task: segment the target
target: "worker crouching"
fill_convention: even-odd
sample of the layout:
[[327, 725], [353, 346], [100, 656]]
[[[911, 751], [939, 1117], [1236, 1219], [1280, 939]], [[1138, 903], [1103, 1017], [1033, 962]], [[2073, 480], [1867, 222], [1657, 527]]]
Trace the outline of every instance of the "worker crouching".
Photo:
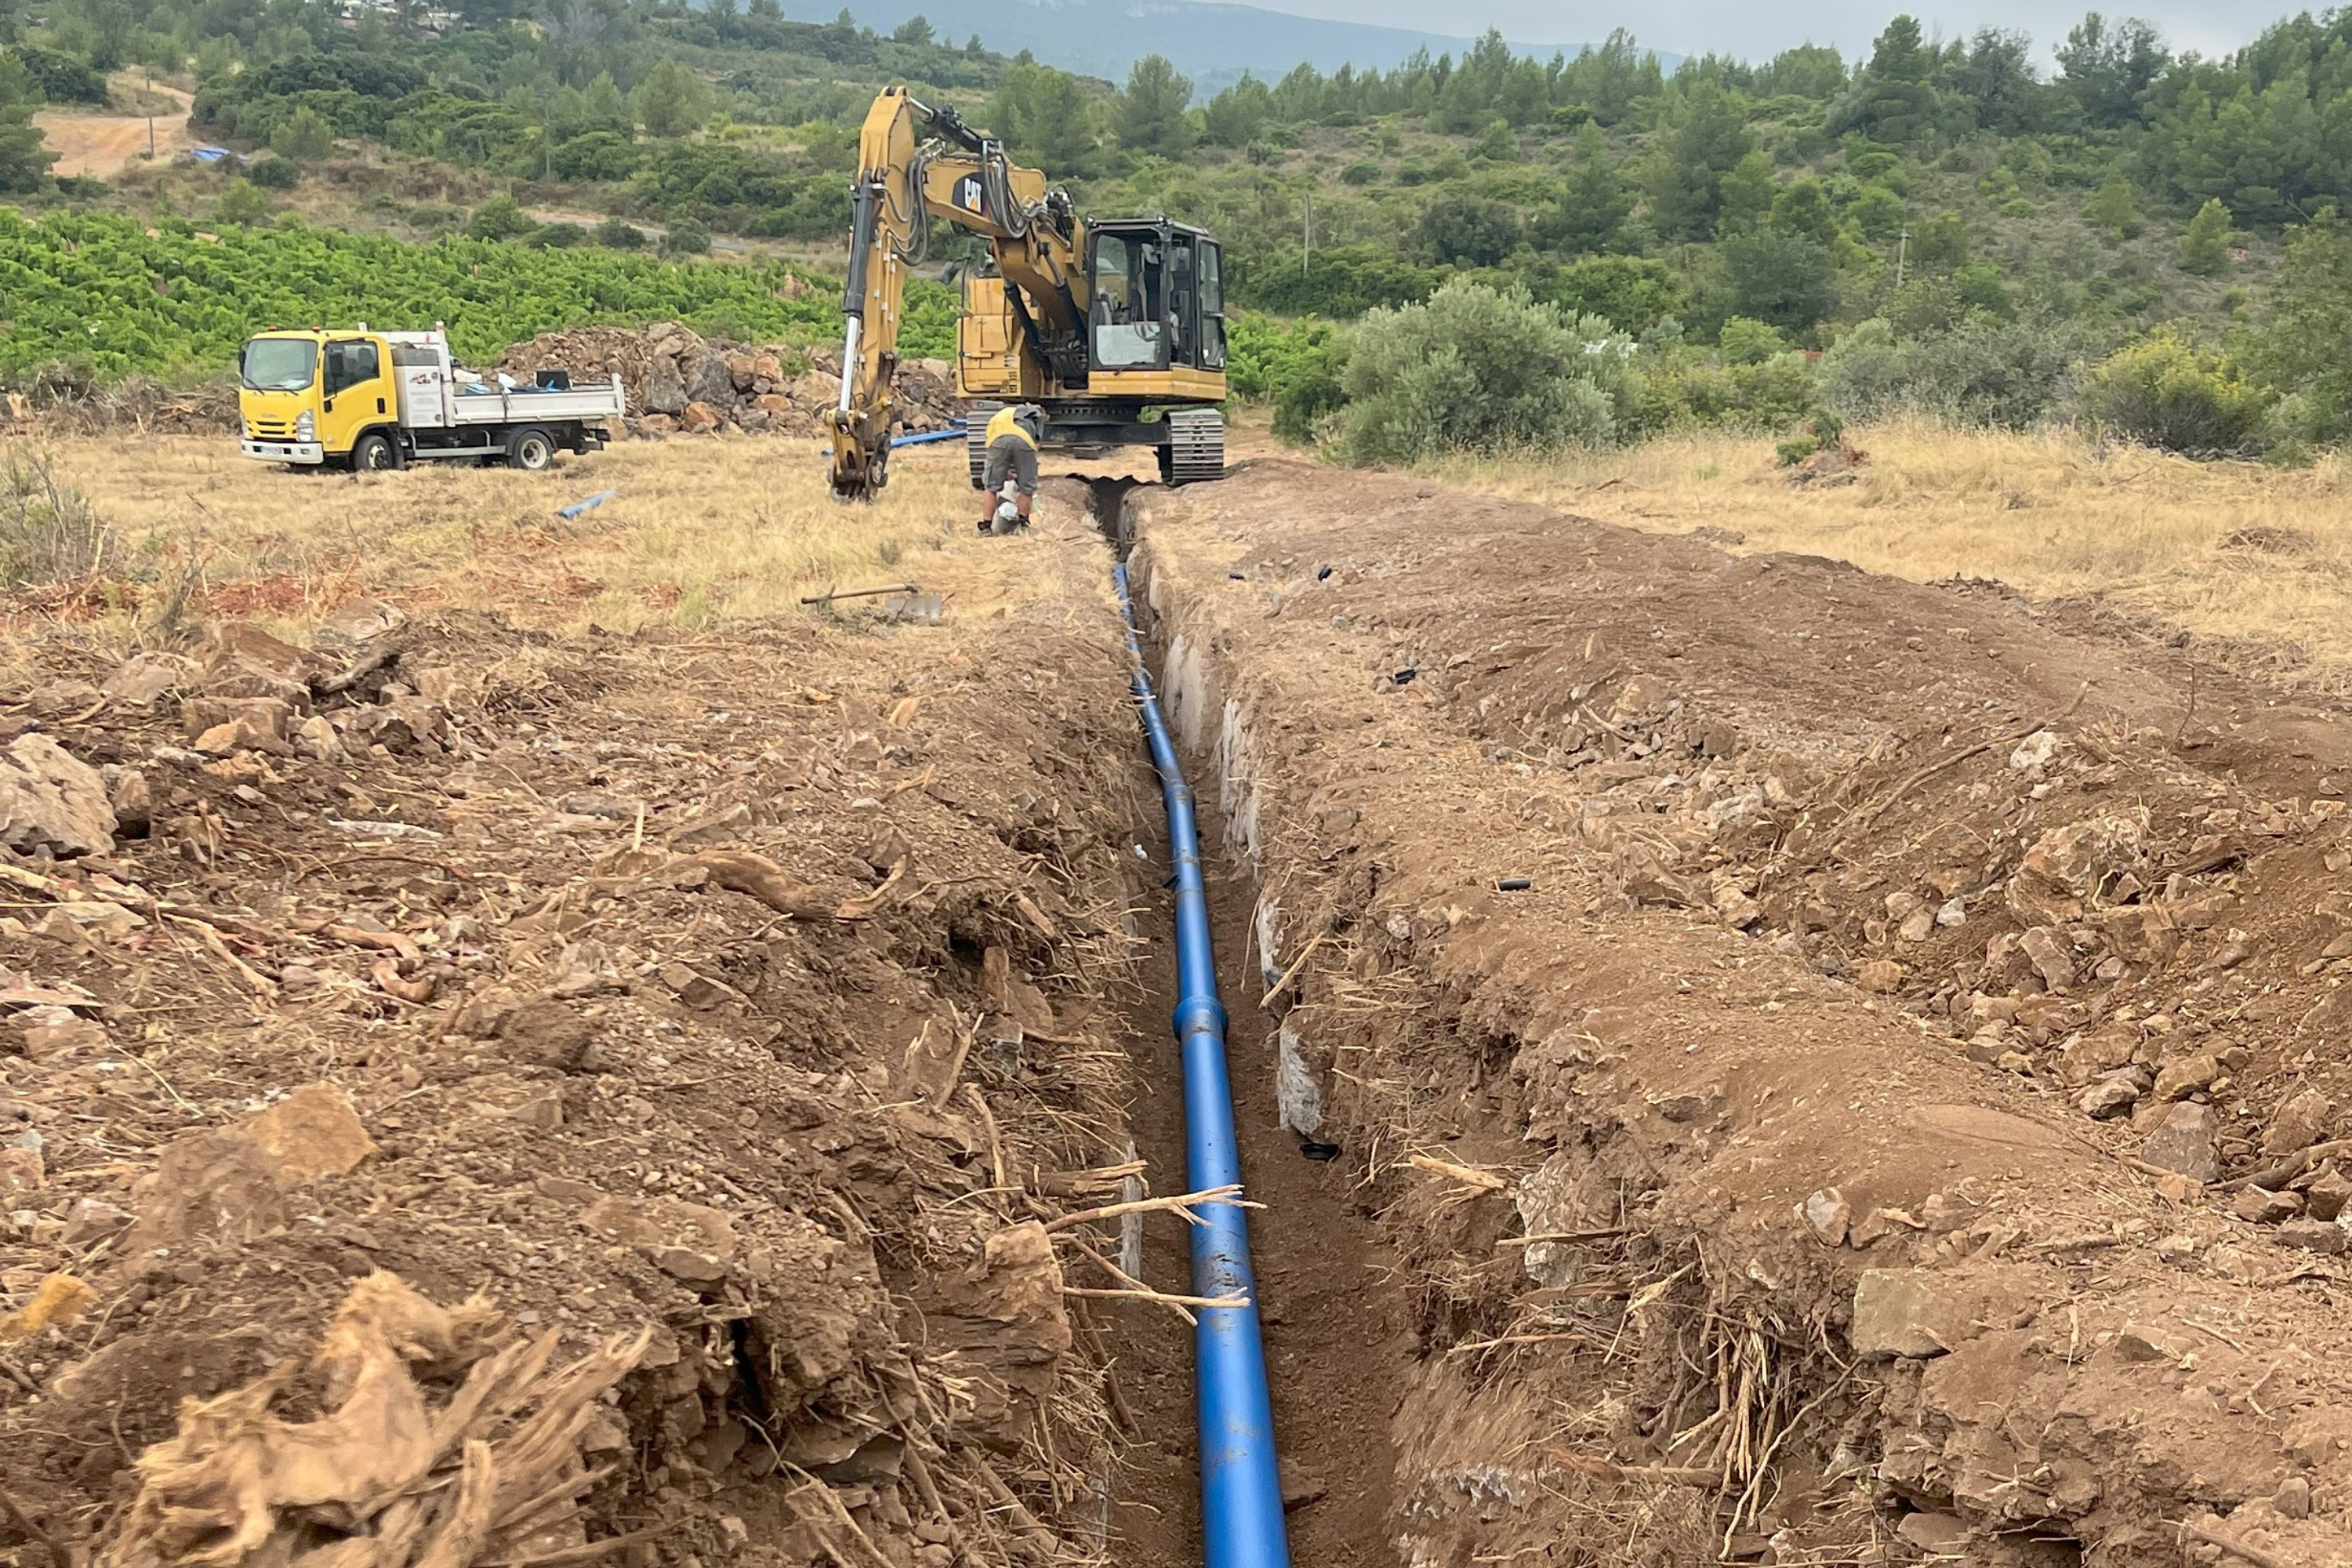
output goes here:
[[984, 431], [986, 442], [982, 488], [988, 509], [977, 525], [980, 533], [1009, 533], [1029, 527], [1038, 482], [1038, 450], [1045, 428], [1044, 411], [1034, 404], [1009, 405], [994, 413]]

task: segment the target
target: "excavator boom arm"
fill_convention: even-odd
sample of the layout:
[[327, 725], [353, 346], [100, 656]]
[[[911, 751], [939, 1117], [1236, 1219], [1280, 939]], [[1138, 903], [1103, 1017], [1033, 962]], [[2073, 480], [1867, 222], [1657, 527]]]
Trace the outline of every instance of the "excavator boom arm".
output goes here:
[[853, 192], [852, 239], [844, 303], [845, 331], [839, 401], [833, 416], [832, 489], [840, 500], [865, 499], [882, 487], [887, 476], [891, 403], [908, 268], [922, 260], [928, 226], [935, 221], [989, 240], [1001, 275], [1026, 298], [1039, 350], [1048, 357], [1071, 356], [1082, 370], [1086, 304], [1076, 223], [1060, 192], [1048, 190], [1043, 173], [1012, 163], [999, 145], [963, 123], [951, 109], [924, 106], [900, 87], [877, 95], [860, 132], [860, 172]]

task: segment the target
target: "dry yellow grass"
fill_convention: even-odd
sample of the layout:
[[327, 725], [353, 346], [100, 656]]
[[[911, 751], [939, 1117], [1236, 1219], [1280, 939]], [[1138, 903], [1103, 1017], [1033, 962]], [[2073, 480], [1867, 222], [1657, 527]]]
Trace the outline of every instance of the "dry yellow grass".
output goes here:
[[1670, 439], [1620, 452], [1438, 464], [1433, 474], [1463, 487], [1653, 531], [1685, 532], [1706, 525], [1745, 536], [1736, 550], [1795, 552], [1843, 559], [1868, 569], [1926, 582], [1958, 575], [1998, 579], [2040, 598], [2094, 595], [2128, 613], [2251, 647], [2267, 667], [2336, 689], [2352, 688], [2352, 467], [2333, 457], [2300, 471], [2231, 463], [2194, 463], [2128, 447], [2100, 452], [2075, 437], [1958, 432], [1926, 424], [1898, 424], [1852, 432], [1871, 460], [1851, 485], [1800, 487], [1789, 483], [1769, 440], [1711, 435]]
[[[542, 475], [435, 464], [385, 475], [299, 474], [242, 459], [230, 437], [125, 436], [14, 443], [10, 456], [45, 455], [59, 480], [80, 489], [114, 531], [109, 559], [142, 583], [142, 603], [90, 613], [89, 631], [127, 643], [173, 586], [193, 574], [195, 607], [298, 632], [352, 597], [389, 597], [409, 609], [494, 609], [520, 624], [568, 631], [593, 623], [612, 629], [795, 613], [802, 595], [908, 580], [986, 598], [1003, 556], [969, 548], [978, 505], [955, 444], [899, 453], [890, 487], [874, 505], [842, 507], [828, 497], [824, 458], [815, 441], [738, 437], [624, 442]], [[555, 516], [556, 508], [609, 488], [618, 496], [573, 521]]]

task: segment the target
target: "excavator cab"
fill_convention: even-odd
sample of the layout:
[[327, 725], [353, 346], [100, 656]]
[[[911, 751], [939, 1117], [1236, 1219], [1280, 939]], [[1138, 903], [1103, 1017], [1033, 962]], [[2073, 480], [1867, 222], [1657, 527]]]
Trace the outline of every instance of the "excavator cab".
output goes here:
[[1088, 334], [1089, 392], [1112, 392], [1127, 372], [1221, 371], [1225, 362], [1221, 248], [1202, 231], [1162, 220], [1098, 222], [1087, 226], [1086, 263], [1091, 285]]

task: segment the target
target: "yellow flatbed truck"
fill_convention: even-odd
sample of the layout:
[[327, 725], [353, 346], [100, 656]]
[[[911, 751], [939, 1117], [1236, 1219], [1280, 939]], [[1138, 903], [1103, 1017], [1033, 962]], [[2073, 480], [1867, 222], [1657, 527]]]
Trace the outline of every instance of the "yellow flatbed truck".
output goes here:
[[561, 451], [585, 452], [604, 445], [610, 426], [625, 413], [625, 398], [617, 382], [576, 385], [561, 371], [541, 371], [530, 384], [467, 370], [454, 363], [444, 331], [375, 331], [362, 324], [354, 330], [271, 331], [248, 340], [240, 355], [241, 453], [248, 458], [293, 466], [383, 470], [428, 460], [470, 460], [530, 470], [549, 469]]

